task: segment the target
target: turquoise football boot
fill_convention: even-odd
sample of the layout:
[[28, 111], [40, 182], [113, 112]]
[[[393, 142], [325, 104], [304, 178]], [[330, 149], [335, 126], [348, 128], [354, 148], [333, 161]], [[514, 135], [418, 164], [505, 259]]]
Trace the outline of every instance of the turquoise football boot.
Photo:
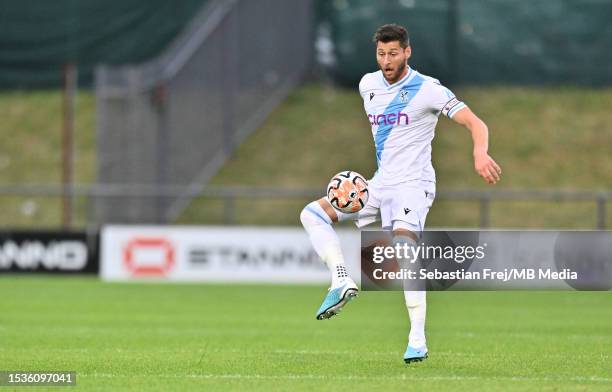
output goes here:
[[426, 346], [424, 346], [420, 348], [415, 348], [408, 346], [404, 355], [404, 361], [408, 364], [412, 362], [418, 362], [422, 361], [428, 357], [428, 350]]
[[335, 287], [331, 287], [321, 306], [317, 312], [316, 317], [317, 320], [321, 320], [328, 319], [339, 313], [347, 303], [358, 295], [358, 288], [354, 281], [349, 278], [345, 278]]

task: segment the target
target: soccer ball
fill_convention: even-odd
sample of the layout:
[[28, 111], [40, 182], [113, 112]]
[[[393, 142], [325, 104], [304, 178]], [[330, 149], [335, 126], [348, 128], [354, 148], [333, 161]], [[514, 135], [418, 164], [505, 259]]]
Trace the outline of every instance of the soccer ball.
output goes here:
[[369, 195], [367, 182], [363, 176], [356, 172], [352, 171], [343, 171], [333, 176], [327, 188], [327, 196], [328, 200], [335, 209], [345, 213], [355, 213], [362, 209], [367, 203]]

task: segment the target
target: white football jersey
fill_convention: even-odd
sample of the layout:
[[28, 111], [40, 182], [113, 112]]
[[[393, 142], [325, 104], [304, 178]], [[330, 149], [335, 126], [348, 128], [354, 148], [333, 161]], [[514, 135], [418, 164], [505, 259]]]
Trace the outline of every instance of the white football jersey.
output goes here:
[[402, 79], [390, 86], [380, 70], [363, 76], [359, 84], [359, 90], [363, 100], [367, 117], [371, 125], [375, 144], [378, 169], [374, 176], [374, 181], [383, 186], [400, 184], [411, 181], [435, 181], [435, 174], [431, 161], [431, 143], [434, 137], [435, 129], [440, 112], [450, 118], [467, 105], [459, 101], [451, 91], [440, 84], [438, 80], [422, 74], [408, 67], [408, 74]]

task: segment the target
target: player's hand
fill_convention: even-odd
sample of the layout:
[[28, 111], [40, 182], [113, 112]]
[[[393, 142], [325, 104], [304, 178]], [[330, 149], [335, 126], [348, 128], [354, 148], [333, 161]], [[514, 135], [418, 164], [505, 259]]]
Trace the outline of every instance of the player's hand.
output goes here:
[[495, 184], [500, 181], [501, 169], [499, 165], [486, 153], [475, 153], [474, 156], [475, 171], [489, 184]]

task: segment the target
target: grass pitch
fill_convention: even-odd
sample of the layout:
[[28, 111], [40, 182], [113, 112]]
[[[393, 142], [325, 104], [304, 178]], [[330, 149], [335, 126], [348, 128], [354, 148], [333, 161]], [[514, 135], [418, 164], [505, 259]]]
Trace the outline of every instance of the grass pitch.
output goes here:
[[[494, 187], [488, 186], [474, 173], [470, 133], [448, 119], [441, 118], [433, 144], [433, 158], [438, 180], [438, 192], [456, 189], [527, 189], [612, 190], [612, 155], [609, 150], [612, 143], [612, 88], [542, 87], [455, 87], [454, 92], [476, 111], [490, 127], [490, 152], [504, 170], [502, 181]], [[324, 189], [330, 177], [338, 171], [350, 169], [369, 177], [376, 169], [374, 145], [361, 100], [356, 89], [333, 89], [317, 84], [306, 84], [295, 90], [239, 148], [210, 182], [214, 185]], [[59, 184], [61, 180], [61, 91], [0, 91], [0, 132], [8, 137], [0, 138], [0, 184]], [[595, 201], [496, 201], [491, 204], [491, 226], [501, 228], [591, 229], [597, 225]], [[75, 181], [82, 184], [95, 182], [96, 163], [95, 140], [95, 99], [91, 91], [83, 90], [78, 93], [75, 126]], [[0, 198], [4, 227], [58, 227], [61, 222], [61, 201], [59, 197], [17, 197], [5, 195]], [[249, 198], [236, 200], [232, 208], [238, 224], [299, 225], [299, 212], [310, 199], [262, 200]], [[428, 227], [479, 227], [479, 205], [473, 201], [445, 201], [438, 197], [428, 217]], [[223, 204], [217, 199], [201, 198], [193, 201], [177, 222], [185, 224], [224, 224]], [[88, 201], [82, 197], [75, 199], [73, 215], [75, 227], [84, 227], [88, 219]], [[612, 222], [612, 209], [608, 203], [606, 222]]]
[[[141, 390], [145, 391], [190, 390], [322, 390], [537, 391], [612, 391], [612, 296], [605, 292], [451, 292], [429, 293], [428, 316], [429, 359], [422, 363], [404, 365], [402, 358], [407, 338], [408, 320], [401, 292], [364, 292], [337, 317], [327, 321], [315, 321], [314, 315], [325, 293], [325, 287], [311, 286], [129, 284], [107, 284], [92, 278], [8, 277], [0, 277], [0, 370], [77, 370], [77, 390]], [[37, 391], [42, 388], [17, 388]]]

